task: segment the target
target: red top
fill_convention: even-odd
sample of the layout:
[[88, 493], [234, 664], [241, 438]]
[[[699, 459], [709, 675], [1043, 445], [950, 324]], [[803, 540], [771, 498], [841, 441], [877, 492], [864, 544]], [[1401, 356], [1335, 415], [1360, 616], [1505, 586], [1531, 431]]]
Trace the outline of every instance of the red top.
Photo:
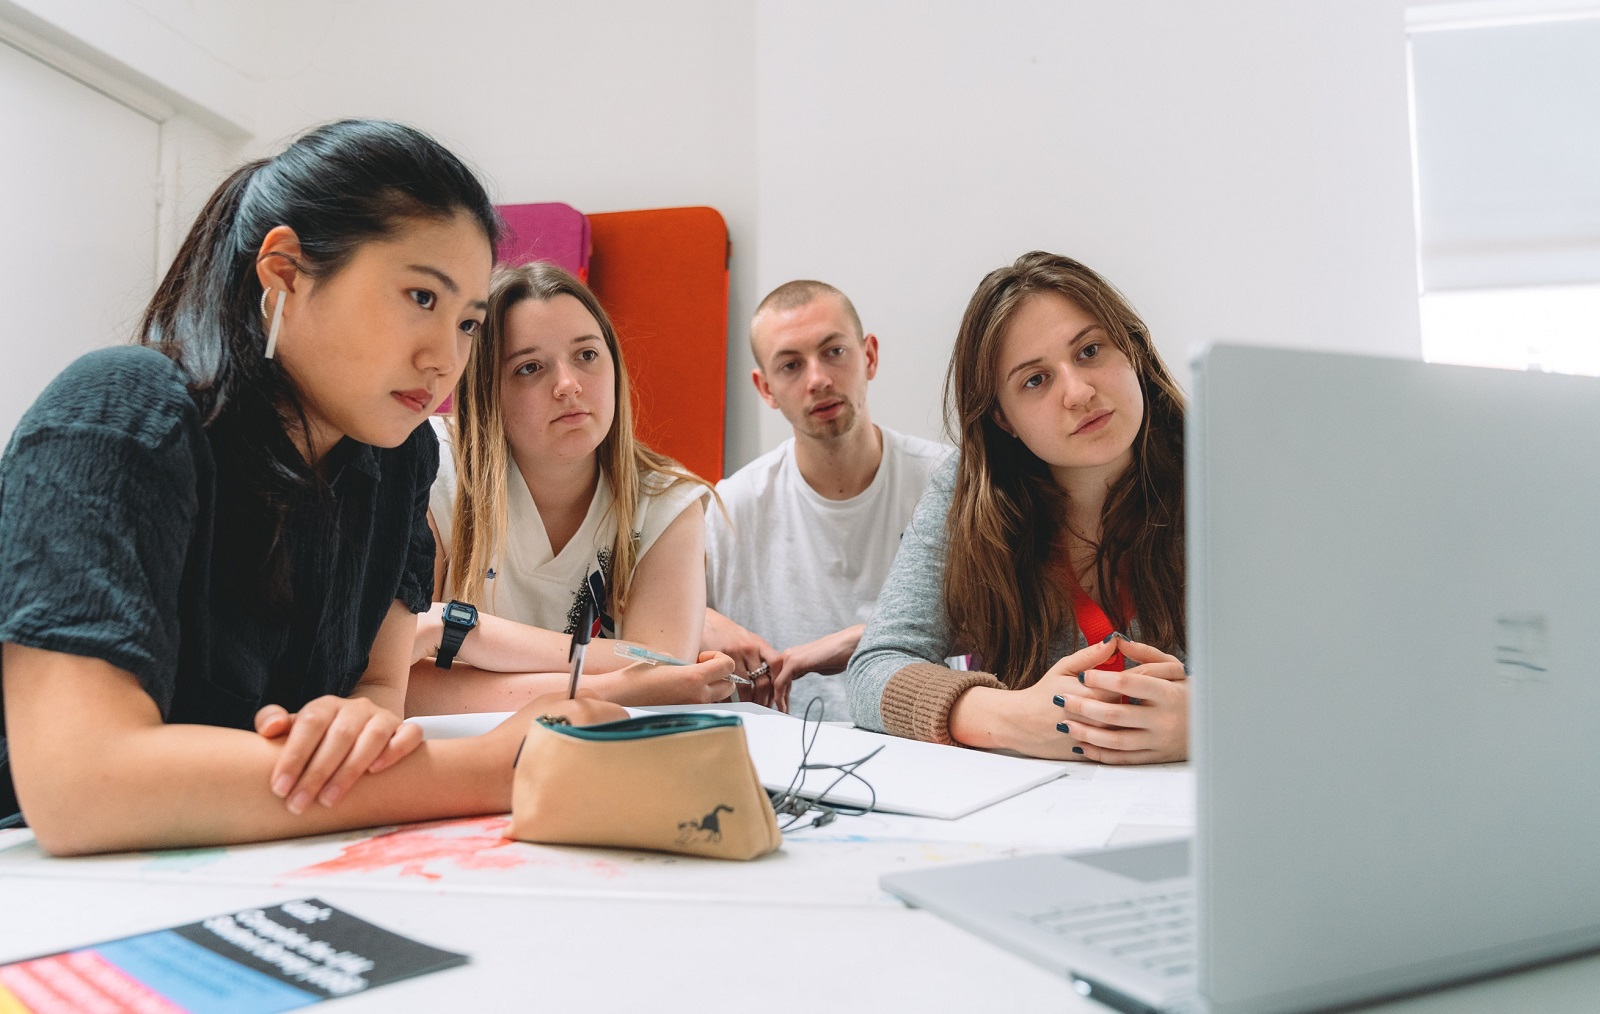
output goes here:
[[[1066, 579], [1071, 595], [1072, 606], [1076, 621], [1089, 645], [1104, 642], [1115, 629], [1108, 615], [1083, 589], [1071, 571], [1070, 565], [1062, 564], [1059, 569]], [[1123, 655], [1119, 652], [1114, 654], [1106, 661], [1093, 667], [1100, 670], [1123, 671], [1126, 663]]]

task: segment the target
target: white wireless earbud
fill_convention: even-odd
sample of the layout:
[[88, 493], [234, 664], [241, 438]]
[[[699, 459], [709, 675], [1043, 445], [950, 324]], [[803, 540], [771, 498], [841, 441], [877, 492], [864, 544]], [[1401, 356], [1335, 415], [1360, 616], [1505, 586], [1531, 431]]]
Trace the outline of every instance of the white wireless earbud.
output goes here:
[[281, 325], [282, 312], [287, 294], [285, 290], [279, 290], [272, 314], [265, 351], [265, 358], [273, 359]]

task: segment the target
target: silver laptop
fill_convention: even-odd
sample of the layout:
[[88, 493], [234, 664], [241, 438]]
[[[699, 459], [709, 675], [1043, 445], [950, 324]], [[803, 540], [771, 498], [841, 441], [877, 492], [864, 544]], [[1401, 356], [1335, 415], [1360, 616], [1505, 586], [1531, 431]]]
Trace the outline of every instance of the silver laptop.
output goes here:
[[1221, 1014], [1311, 1010], [1378, 999], [1600, 947], [1600, 575], [1600, 380], [1338, 355], [1214, 345], [1197, 360], [1187, 442], [1191, 751], [1198, 781], [1197, 830], [1191, 841], [1024, 859], [885, 876], [884, 889], [1072, 978], [1079, 991], [1130, 1011], [1208, 1010]]

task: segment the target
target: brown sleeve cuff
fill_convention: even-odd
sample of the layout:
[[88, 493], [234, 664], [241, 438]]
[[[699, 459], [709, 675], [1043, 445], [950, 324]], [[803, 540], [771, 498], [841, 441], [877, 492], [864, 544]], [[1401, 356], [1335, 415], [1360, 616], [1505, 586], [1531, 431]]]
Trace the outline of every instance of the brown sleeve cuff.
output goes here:
[[885, 731], [896, 736], [956, 746], [949, 732], [949, 716], [957, 699], [966, 691], [974, 687], [1000, 688], [1001, 684], [993, 674], [973, 671], [958, 671], [930, 663], [914, 663], [901, 669], [892, 676], [885, 687], [880, 704], [880, 714]]

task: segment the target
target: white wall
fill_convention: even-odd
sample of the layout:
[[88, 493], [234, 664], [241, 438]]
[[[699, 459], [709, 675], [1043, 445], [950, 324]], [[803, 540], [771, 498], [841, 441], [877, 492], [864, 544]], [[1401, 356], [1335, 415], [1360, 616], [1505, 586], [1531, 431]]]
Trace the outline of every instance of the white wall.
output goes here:
[[133, 101], [160, 121], [180, 111], [228, 138], [240, 138], [250, 133], [249, 108], [254, 92], [250, 78], [240, 71], [252, 46], [245, 19], [249, 8], [237, 3], [197, 3], [192, 0], [0, 0], [0, 34], [22, 41], [59, 60], [59, 66], [120, 99]]
[[[730, 319], [736, 332], [751, 312], [757, 227], [755, 165], [755, 8], [739, 0], [677, 0], [670, 4], [618, 2], [557, 3], [552, 0], [442, 4], [425, 0], [286, 0], [267, 7], [253, 35], [262, 64], [256, 111], [257, 148], [268, 153], [311, 124], [350, 115], [402, 119], [434, 134], [485, 173], [498, 203], [564, 201], [587, 213], [698, 204], [715, 206], [727, 220], [734, 247], [730, 285]], [[757, 400], [744, 377], [747, 364], [731, 355], [726, 460], [736, 466], [757, 454]]]
[[0, 284], [6, 297], [4, 325], [0, 327], [0, 356], [6, 382], [0, 389], [0, 448], [4, 447], [21, 416], [59, 371], [85, 352], [127, 339], [152, 289], [157, 227], [154, 179], [158, 158], [158, 125], [150, 119], [0, 42], [0, 180], [8, 197], [0, 206]]
[[[877, 421], [929, 436], [939, 431], [938, 391], [960, 313], [983, 273], [1030, 249], [1045, 248], [1077, 257], [1112, 279], [1141, 310], [1170, 365], [1186, 380], [1189, 349], [1218, 337], [1409, 356], [1420, 355], [1407, 98], [1404, 4], [1398, 0], [1176, 2], [1017, 0], [996, 4], [768, 0], [760, 7], [759, 290], [796, 276], [820, 276], [849, 292], [883, 347], [883, 364], [870, 396]], [[787, 435], [774, 413], [763, 418], [763, 448]]]
[[[755, 245], [755, 7], [741, 0], [687, 0], [669, 5], [621, 0], [571, 4], [550, 0], [450, 3], [433, 0], [284, 0], [262, 5], [195, 3], [191, 0], [0, 0], [0, 33], [20, 30], [57, 47], [99, 85], [148, 97], [164, 124], [161, 153], [167, 234], [159, 244], [163, 263], [217, 181], [242, 158], [273, 152], [312, 124], [350, 116], [381, 116], [409, 122], [435, 134], [484, 173], [498, 202], [566, 201], [587, 212], [707, 204], [724, 214], [734, 243], [729, 305], [736, 353], [753, 303]], [[757, 400], [746, 379], [747, 364], [731, 356], [726, 459], [735, 466], [757, 454]]]
[[7, 144], [0, 156], [0, 186], [10, 198], [0, 213], [0, 230], [9, 240], [2, 276], [16, 308], [0, 338], [6, 365], [18, 374], [0, 395], [0, 437], [8, 433], [48, 380], [80, 352], [125, 340], [190, 222], [222, 173], [237, 161], [240, 142], [248, 136], [253, 84], [238, 66], [249, 39], [236, 4], [196, 6], [187, 0], [0, 0], [0, 35], [11, 70], [31, 67], [26, 78], [8, 77], [0, 107], [0, 126]]
[[[202, 49], [213, 105], [226, 104], [235, 73], [251, 81], [248, 152], [268, 151], [313, 122], [350, 115], [394, 116], [436, 133], [487, 173], [500, 201], [564, 200], [586, 211], [710, 203], [726, 215], [733, 237], [727, 462], [734, 467], [786, 436], [786, 426], [750, 392], [744, 322], [759, 295], [792, 276], [821, 277], [846, 289], [883, 342], [884, 367], [871, 393], [877, 419], [913, 433], [938, 433], [938, 391], [958, 314], [982, 273], [1038, 246], [1078, 256], [1119, 284], [1141, 310], [1180, 377], [1195, 343], [1222, 337], [1413, 356], [1419, 355], [1403, 0], [1216, 0], [1010, 0], [983, 8], [967, 2], [722, 0], [643, 2], [292, 0], [218, 10], [186, 0], [80, 0]], [[238, 150], [196, 144], [184, 190], [200, 195]], [[67, 11], [79, 0], [0, 0], [6, 11]]]
[[[257, 88], [247, 69], [253, 54], [250, 9], [240, 4], [197, 4], [190, 0], [0, 0], [0, 38], [90, 88], [159, 124], [158, 188], [150, 193], [159, 206], [156, 248], [158, 268], [164, 269], [215, 183], [238, 161], [241, 147], [252, 131], [251, 114]], [[70, 183], [64, 176], [56, 181], [64, 196]]]

